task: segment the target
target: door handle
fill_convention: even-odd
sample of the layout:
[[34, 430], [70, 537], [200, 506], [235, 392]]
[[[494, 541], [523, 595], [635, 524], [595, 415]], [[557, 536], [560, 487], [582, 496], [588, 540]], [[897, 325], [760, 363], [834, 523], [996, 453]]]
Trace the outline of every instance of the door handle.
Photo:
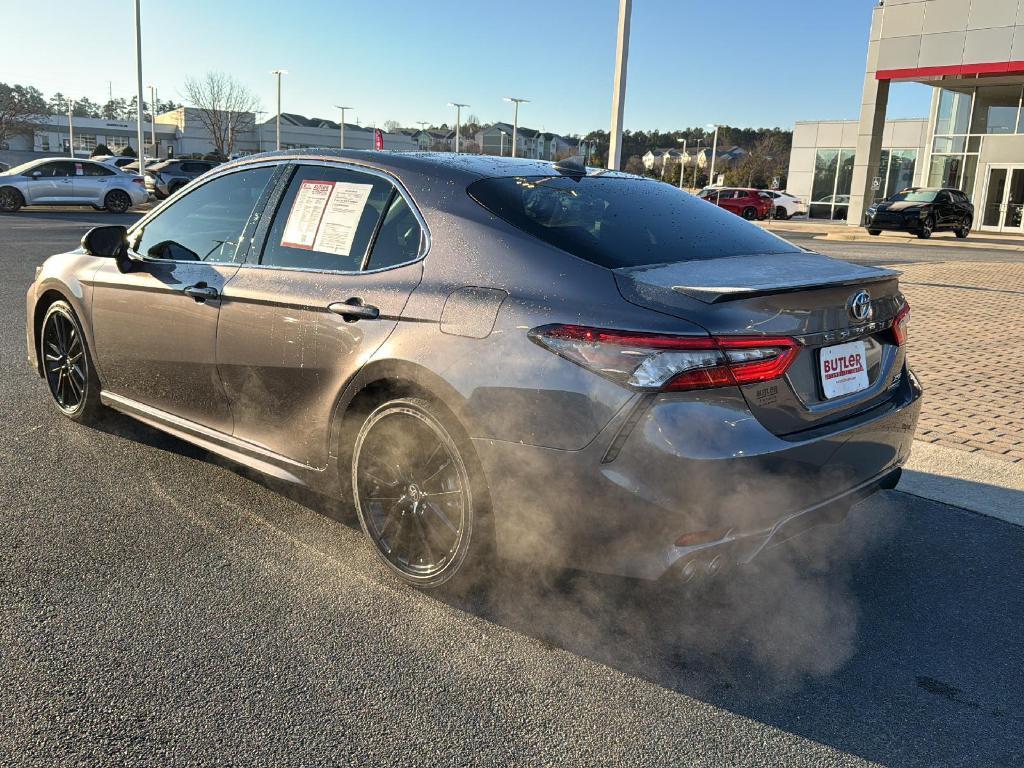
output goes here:
[[371, 320], [379, 318], [380, 312], [377, 307], [363, 303], [361, 299], [357, 297], [352, 297], [343, 302], [335, 302], [327, 306], [328, 310], [333, 313], [340, 315], [348, 322], [353, 322], [363, 319]]
[[214, 287], [208, 286], [204, 283], [200, 283], [183, 289], [184, 295], [188, 296], [200, 303], [217, 298], [219, 294], [218, 290]]

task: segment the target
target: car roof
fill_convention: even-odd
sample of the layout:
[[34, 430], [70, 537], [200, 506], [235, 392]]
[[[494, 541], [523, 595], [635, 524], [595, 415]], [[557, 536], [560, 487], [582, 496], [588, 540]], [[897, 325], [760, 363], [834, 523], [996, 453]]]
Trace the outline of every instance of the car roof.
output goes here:
[[[561, 173], [555, 162], [528, 159], [444, 152], [352, 150], [325, 148], [309, 148], [251, 155], [221, 164], [219, 170], [272, 159], [291, 160], [341, 160], [389, 171], [399, 175], [406, 171], [429, 176], [461, 176], [468, 180], [496, 177], [537, 176], [557, 176]], [[586, 168], [588, 176], [606, 176], [628, 178], [642, 178], [629, 174], [597, 168]]]

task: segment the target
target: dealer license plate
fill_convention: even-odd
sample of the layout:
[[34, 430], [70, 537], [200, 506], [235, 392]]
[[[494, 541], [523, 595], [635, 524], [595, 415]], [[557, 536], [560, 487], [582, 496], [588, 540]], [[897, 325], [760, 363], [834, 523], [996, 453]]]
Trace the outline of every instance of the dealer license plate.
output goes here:
[[831, 399], [861, 391], [869, 386], [865, 343], [862, 340], [828, 347], [820, 349], [820, 374], [825, 399]]

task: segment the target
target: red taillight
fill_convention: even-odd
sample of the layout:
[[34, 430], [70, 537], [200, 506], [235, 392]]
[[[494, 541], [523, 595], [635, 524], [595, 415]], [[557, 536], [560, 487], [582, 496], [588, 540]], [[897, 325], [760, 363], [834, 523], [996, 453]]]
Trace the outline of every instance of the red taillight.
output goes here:
[[772, 380], [785, 374], [797, 354], [798, 342], [788, 337], [731, 336], [695, 337], [629, 332], [572, 325], [553, 325], [533, 329], [529, 335], [533, 341], [581, 366], [632, 388], [649, 391], [679, 391], [749, 384]]
[[136, 184], [143, 186], [144, 186], [145, 183], [144, 178], [140, 177], [134, 177], [131, 181]]
[[901, 346], [906, 343], [908, 338], [909, 328], [908, 328], [911, 315], [910, 304], [905, 302], [903, 306], [896, 315], [893, 321], [892, 330], [896, 343]]

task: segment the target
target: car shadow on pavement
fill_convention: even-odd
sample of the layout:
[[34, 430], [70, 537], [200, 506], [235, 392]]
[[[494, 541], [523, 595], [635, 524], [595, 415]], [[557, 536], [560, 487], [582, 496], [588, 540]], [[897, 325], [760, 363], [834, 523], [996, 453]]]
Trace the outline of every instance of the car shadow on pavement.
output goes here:
[[[757, 561], [701, 583], [651, 582], [508, 562], [498, 565], [486, 591], [465, 595], [429, 593], [425, 596], [539, 641], [659, 686], [858, 757], [890, 765], [1024, 765], [1024, 633], [1024, 529], [899, 492], [883, 492], [855, 507], [841, 524], [817, 528], [765, 552]], [[179, 455], [220, 465], [313, 511], [358, 529], [355, 519], [326, 497], [267, 477], [115, 413], [100, 429]]]

